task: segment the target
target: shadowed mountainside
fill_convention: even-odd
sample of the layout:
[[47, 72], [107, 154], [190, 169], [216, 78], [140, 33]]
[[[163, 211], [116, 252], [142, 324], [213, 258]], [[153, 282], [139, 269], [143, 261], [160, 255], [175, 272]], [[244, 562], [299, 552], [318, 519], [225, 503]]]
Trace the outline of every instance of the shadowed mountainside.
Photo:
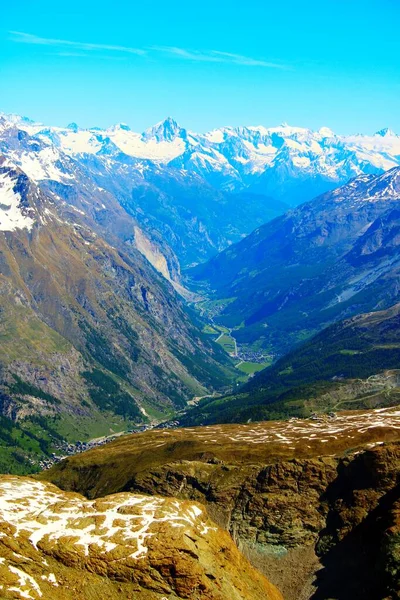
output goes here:
[[211, 300], [217, 300], [221, 307], [217, 322], [234, 329], [233, 333], [239, 344], [255, 344], [280, 356], [331, 323], [362, 312], [387, 308], [398, 300], [399, 240], [400, 168], [395, 168], [380, 176], [359, 176], [341, 187], [295, 209], [257, 229], [238, 244], [233, 245], [206, 263], [189, 271], [194, 284], [205, 290]]

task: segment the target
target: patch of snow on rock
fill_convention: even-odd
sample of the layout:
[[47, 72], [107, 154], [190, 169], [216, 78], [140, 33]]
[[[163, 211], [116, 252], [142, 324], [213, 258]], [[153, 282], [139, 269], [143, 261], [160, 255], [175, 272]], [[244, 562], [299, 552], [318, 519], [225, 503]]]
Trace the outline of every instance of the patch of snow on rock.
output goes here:
[[0, 231], [14, 231], [17, 229], [26, 229], [30, 230], [34, 224], [34, 220], [30, 217], [23, 214], [21, 207], [21, 197], [19, 193], [15, 191], [16, 180], [7, 173], [2, 173], [0, 176]]

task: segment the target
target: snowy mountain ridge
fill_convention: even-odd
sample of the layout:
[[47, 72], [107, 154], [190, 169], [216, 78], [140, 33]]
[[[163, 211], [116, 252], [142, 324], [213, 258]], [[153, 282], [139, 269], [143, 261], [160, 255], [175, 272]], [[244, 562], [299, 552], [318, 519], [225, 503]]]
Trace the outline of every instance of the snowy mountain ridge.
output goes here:
[[[316, 131], [284, 124], [277, 127], [252, 126], [244, 127], [224, 127], [200, 134], [185, 129], [170, 117], [141, 133], [136, 133], [123, 123], [104, 129], [95, 128], [84, 129], [73, 123], [65, 127], [48, 127], [21, 116], [0, 113], [0, 142], [7, 138], [7, 132], [15, 128], [32, 139], [25, 155], [9, 156], [34, 179], [60, 179], [56, 172], [59, 152], [79, 162], [90, 156], [101, 157], [105, 161], [120, 160], [121, 156], [139, 161], [138, 172], [149, 162], [164, 169], [169, 166], [198, 174], [217, 189], [236, 192], [246, 189], [282, 200], [291, 204], [297, 204], [341, 184], [358, 175], [382, 173], [400, 164], [400, 136], [385, 128], [372, 135], [337, 135], [325, 126]], [[35, 141], [43, 147], [39, 151], [35, 146]], [[36, 152], [37, 157], [27, 156]], [[0, 150], [4, 151], [4, 142]]]

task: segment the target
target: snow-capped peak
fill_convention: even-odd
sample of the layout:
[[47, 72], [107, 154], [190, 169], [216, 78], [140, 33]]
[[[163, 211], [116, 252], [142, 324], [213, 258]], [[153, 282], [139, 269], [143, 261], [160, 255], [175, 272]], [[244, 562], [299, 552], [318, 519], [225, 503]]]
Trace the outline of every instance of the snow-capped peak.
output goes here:
[[386, 127], [380, 130], [375, 133], [375, 136], [388, 137], [397, 137], [397, 135], [390, 129]]
[[67, 129], [68, 129], [76, 133], [80, 130], [79, 126], [74, 122], [71, 123], [67, 125]]
[[144, 132], [142, 136], [142, 140], [150, 140], [154, 139], [158, 142], [167, 141], [169, 142], [172, 141], [178, 137], [185, 138], [186, 136], [186, 130], [180, 127], [176, 121], [173, 118], [169, 117], [164, 120], [158, 123]]
[[328, 127], [321, 127], [318, 131], [318, 132], [322, 137], [326, 138], [335, 137], [335, 133]]
[[132, 129], [125, 123], [121, 122], [111, 127], [108, 131], [112, 132], [125, 131], [129, 132]]
[[332, 192], [332, 196], [337, 198], [340, 203], [347, 199], [354, 203], [362, 203], [398, 199], [400, 196], [400, 167], [395, 167], [378, 176], [363, 173], [352, 179], [344, 186], [338, 188]]
[[10, 123], [14, 124], [15, 125], [24, 124], [29, 125], [33, 125], [36, 123], [35, 122], [27, 117], [12, 113], [8, 113], [0, 112], [0, 118], [2, 118]]
[[288, 123], [284, 122], [280, 126], [268, 128], [268, 132], [271, 134], [275, 133], [279, 133], [284, 135], [289, 136], [297, 134], [307, 135], [313, 132], [306, 128], [302, 127], [298, 127], [289, 125]]

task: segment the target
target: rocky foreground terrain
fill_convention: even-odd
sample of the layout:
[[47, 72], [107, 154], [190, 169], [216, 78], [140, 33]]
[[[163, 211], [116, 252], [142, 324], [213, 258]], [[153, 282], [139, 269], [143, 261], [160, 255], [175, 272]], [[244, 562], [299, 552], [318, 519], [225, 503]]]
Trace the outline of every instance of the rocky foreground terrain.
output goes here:
[[171, 600], [181, 598], [212, 600], [281, 600], [281, 595], [262, 575], [257, 572], [239, 552], [228, 534], [221, 530], [210, 521], [203, 507], [192, 502], [124, 493], [90, 501], [77, 494], [63, 492], [51, 484], [34, 481], [28, 478], [12, 476], [0, 476], [0, 598], [5, 599], [91, 600], [100, 599]]
[[286, 600], [356, 600], [377, 600], [400, 597], [400, 488], [398, 483], [400, 467], [400, 411], [397, 407], [365, 411], [351, 411], [312, 419], [154, 431], [128, 436], [101, 448], [69, 458], [40, 476], [67, 490], [77, 491], [91, 498], [98, 498], [114, 492], [130, 491], [176, 497], [205, 503], [210, 516], [230, 533], [238, 546], [258, 569], [277, 585]]

